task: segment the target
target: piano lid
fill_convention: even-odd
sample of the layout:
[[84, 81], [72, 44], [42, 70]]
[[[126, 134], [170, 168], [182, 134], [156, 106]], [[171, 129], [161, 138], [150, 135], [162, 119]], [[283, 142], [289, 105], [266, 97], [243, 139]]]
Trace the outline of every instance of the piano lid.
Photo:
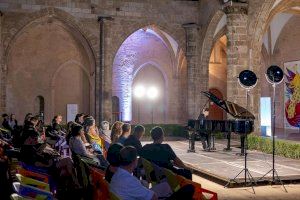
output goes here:
[[236, 104], [226, 100], [222, 100], [217, 97], [213, 94], [207, 91], [203, 92], [201, 92], [204, 96], [208, 97], [211, 101], [224, 110], [228, 113], [235, 118], [244, 119], [250, 119], [254, 120], [255, 118], [253, 114], [246, 109]]

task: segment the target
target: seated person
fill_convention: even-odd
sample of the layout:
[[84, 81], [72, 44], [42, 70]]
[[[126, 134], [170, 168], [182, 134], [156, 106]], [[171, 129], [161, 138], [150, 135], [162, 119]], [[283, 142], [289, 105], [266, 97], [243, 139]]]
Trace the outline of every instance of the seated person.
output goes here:
[[92, 153], [87, 150], [82, 140], [81, 139], [81, 135], [83, 131], [84, 133], [83, 127], [80, 125], [75, 125], [72, 127], [71, 136], [69, 142], [69, 146], [72, 152], [73, 152], [81, 156], [88, 157], [94, 159], [95, 157]]
[[124, 146], [122, 144], [118, 143], [114, 143], [108, 148], [107, 157], [107, 161], [109, 162], [109, 166], [107, 168], [105, 172], [105, 179], [109, 184], [111, 181], [111, 179], [113, 175], [116, 171], [117, 169], [120, 165], [120, 151]]
[[156, 200], [157, 198], [156, 194], [152, 191], [143, 186], [139, 180], [135, 177], [132, 175], [133, 171], [136, 167], [138, 162], [137, 154], [137, 150], [133, 147], [129, 146], [122, 148], [120, 152], [120, 166], [116, 171], [112, 177], [110, 184], [110, 191], [111, 191], [121, 199], [128, 200], [133, 200], [131, 199], [140, 200]]
[[188, 170], [184, 163], [177, 157], [175, 153], [170, 146], [171, 145], [161, 143], [164, 141], [164, 133], [162, 128], [157, 126], [158, 127], [155, 127], [150, 131], [153, 142], [152, 144], [147, 144], [142, 148], [140, 156], [152, 162], [161, 167], [167, 168], [173, 171], [173, 172], [183, 176], [189, 179], [192, 179], [192, 175], [190, 170]]
[[131, 132], [131, 125], [127, 123], [124, 123], [122, 126], [122, 133], [118, 140], [118, 143], [120, 143], [124, 145], [125, 140], [127, 139]]
[[38, 135], [39, 135], [37, 131], [33, 129], [28, 131], [28, 136], [21, 148], [20, 153], [20, 160], [25, 163], [37, 167], [41, 167], [49, 169], [49, 173], [55, 177], [59, 178], [63, 176], [72, 178], [72, 182], [78, 187], [78, 181], [75, 175], [72, 161], [69, 157], [65, 158], [60, 158], [60, 155], [55, 150], [50, 148], [44, 143], [38, 143]]
[[124, 146], [132, 146], [136, 148], [138, 152], [139, 156], [142, 148], [142, 145], [140, 141], [140, 140], [144, 134], [145, 133], [145, 129], [144, 126], [140, 125], [136, 125], [138, 126], [135, 126], [133, 133], [130, 135], [129, 136], [124, 142]]

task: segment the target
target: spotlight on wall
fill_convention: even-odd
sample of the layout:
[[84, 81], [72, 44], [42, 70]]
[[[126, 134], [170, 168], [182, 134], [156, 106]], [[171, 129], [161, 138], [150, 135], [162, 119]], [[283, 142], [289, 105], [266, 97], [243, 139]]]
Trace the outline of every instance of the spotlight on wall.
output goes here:
[[238, 79], [239, 84], [244, 88], [249, 90], [255, 87], [257, 83], [257, 78], [256, 74], [252, 71], [248, 70], [242, 70], [244, 71], [240, 72]]
[[145, 94], [146, 90], [144, 86], [142, 85], [137, 85], [134, 89], [134, 94], [136, 98], [142, 98]]
[[278, 84], [282, 82], [283, 80], [284, 75], [283, 71], [280, 67], [275, 65], [271, 65], [267, 70], [265, 76], [266, 74], [266, 78], [269, 83], [274, 84]]
[[152, 86], [148, 88], [147, 91], [147, 97], [152, 100], [156, 99], [158, 96], [158, 89], [156, 87]]

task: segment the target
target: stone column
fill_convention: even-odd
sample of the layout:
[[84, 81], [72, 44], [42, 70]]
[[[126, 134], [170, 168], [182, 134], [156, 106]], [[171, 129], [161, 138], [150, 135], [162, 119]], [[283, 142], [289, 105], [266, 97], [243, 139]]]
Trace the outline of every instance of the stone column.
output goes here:
[[232, 102], [236, 103], [246, 108], [246, 91], [239, 85], [238, 80], [238, 76], [240, 72], [246, 69], [249, 69], [248, 64], [249, 57], [248, 54], [247, 31], [247, 24], [248, 20], [247, 11], [248, 3], [231, 3], [224, 6], [224, 11], [227, 16], [227, 51], [227, 99]]
[[99, 66], [98, 64], [96, 68], [95, 79], [95, 112], [96, 120], [100, 126], [101, 121], [106, 120], [110, 120], [104, 116], [109, 115], [103, 111], [105, 111], [104, 105], [106, 104], [103, 102], [107, 101], [108, 95], [105, 95], [105, 66], [105, 59], [104, 61], [105, 53], [105, 38], [104, 21], [107, 20], [113, 20], [113, 18], [111, 17], [106, 17], [100, 16], [98, 17], [99, 27], [99, 41], [100, 39], [99, 46]]
[[198, 44], [199, 28], [197, 24], [193, 23], [187, 23], [189, 24], [184, 24], [183, 27], [185, 29], [186, 33], [186, 49], [187, 71], [187, 79], [188, 81], [187, 86], [188, 84], [187, 90], [188, 88], [187, 95], [187, 100], [188, 118], [191, 119], [196, 119], [199, 114], [199, 95], [200, 91], [198, 89], [199, 84], [203, 84], [204, 85], [208, 83], [204, 81], [200, 83], [198, 80], [200, 76], [200, 70], [198, 69], [197, 68]]

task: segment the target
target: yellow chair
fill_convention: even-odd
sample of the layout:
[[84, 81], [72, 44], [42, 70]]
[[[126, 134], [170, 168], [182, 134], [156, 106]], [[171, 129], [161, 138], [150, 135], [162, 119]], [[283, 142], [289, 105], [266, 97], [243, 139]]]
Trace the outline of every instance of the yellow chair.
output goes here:
[[13, 193], [12, 195], [11, 193], [10, 199], [13, 200], [31, 200], [28, 198], [26, 198], [19, 195], [15, 193]]
[[121, 200], [119, 197], [112, 192], [110, 192], [109, 197], [110, 195], [110, 200]]
[[16, 174], [16, 177], [18, 181], [22, 184], [32, 186], [38, 188], [42, 190], [50, 191], [50, 187], [48, 183], [46, 183], [30, 178], [23, 176], [20, 174]]
[[140, 158], [142, 162], [143, 167], [145, 171], [145, 175], [148, 182], [151, 183], [153, 184], [151, 185], [155, 185], [157, 183], [151, 179], [151, 175], [150, 175], [152, 171], [153, 173], [154, 169], [152, 165], [152, 163], [147, 160], [143, 158]]
[[177, 178], [176, 174], [171, 171], [171, 170], [164, 168], [162, 168], [163, 171], [171, 188], [173, 191], [174, 192], [178, 191], [180, 188], [180, 183]]

